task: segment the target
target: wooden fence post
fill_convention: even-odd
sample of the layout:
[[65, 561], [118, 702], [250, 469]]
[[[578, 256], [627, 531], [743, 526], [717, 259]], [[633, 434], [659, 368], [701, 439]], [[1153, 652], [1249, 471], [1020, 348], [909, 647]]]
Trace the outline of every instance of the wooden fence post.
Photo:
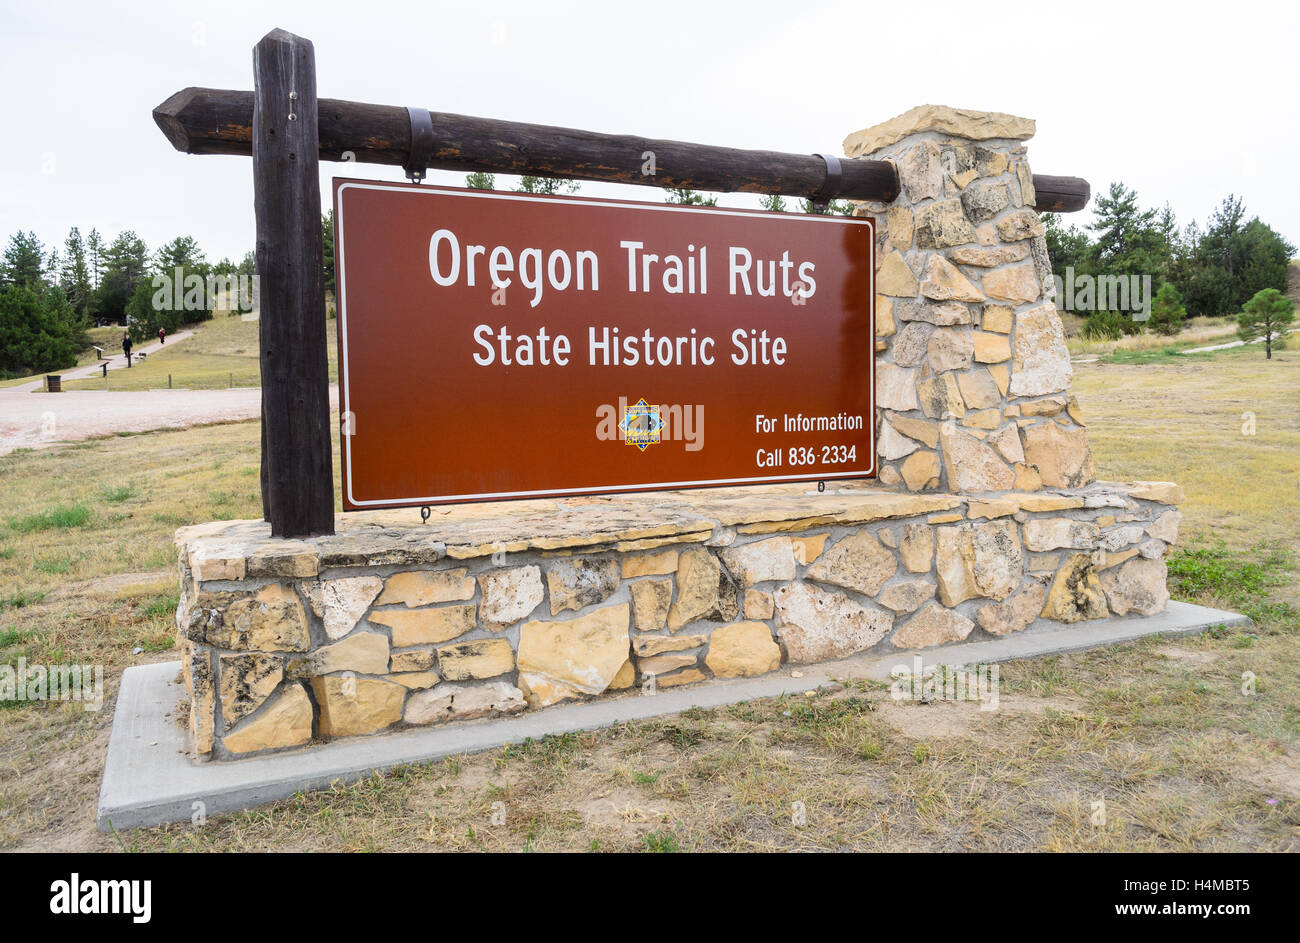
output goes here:
[[300, 537], [334, 533], [333, 487], [318, 161], [317, 90], [312, 42], [278, 29], [267, 34], [254, 49], [254, 99], [252, 149], [256, 227], [256, 265], [260, 288], [259, 328], [262, 401], [262, 440], [261, 477], [264, 515], [276, 537]]

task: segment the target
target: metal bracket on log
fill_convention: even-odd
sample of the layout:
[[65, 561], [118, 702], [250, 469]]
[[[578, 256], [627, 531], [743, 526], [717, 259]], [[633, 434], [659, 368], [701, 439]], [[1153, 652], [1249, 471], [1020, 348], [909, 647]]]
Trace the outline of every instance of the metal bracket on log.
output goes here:
[[408, 179], [419, 184], [426, 175], [434, 145], [434, 138], [432, 116], [428, 109], [407, 106], [410, 124], [410, 149], [405, 169]]

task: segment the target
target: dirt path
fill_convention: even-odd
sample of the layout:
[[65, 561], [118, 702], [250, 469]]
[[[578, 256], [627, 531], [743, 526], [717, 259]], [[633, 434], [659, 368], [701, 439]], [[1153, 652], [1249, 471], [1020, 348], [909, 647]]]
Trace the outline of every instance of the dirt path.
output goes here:
[[[42, 448], [50, 445], [125, 432], [138, 432], [251, 419], [260, 415], [261, 388], [242, 388], [230, 390], [164, 390], [137, 392], [67, 391], [57, 394], [34, 393], [25, 386], [0, 392], [0, 456], [21, 448]], [[337, 387], [331, 386], [331, 407], [338, 407]]]

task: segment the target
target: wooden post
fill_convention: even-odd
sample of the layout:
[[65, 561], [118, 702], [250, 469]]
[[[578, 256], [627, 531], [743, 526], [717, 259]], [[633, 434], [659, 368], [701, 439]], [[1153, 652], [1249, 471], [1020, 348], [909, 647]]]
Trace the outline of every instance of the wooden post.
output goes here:
[[254, 49], [254, 106], [252, 118], [252, 150], [256, 228], [256, 263], [260, 289], [259, 339], [262, 386], [262, 441], [261, 477], [264, 515], [275, 537], [300, 537], [334, 533], [333, 488], [318, 162], [317, 94], [313, 46], [310, 41], [278, 29], [267, 34]]

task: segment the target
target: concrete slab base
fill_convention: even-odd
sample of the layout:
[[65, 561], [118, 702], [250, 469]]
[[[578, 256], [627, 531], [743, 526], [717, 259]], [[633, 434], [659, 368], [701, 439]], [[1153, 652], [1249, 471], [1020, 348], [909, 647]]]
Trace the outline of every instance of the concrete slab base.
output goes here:
[[760, 678], [718, 681], [646, 695], [637, 691], [621, 697], [561, 705], [504, 719], [487, 719], [339, 741], [245, 760], [197, 763], [187, 754], [186, 733], [170, 716], [186, 692], [178, 681], [179, 661], [129, 668], [122, 676], [96, 817], [101, 830], [136, 828], [193, 819], [198, 813], [209, 816], [272, 802], [305, 790], [325, 788], [336, 781], [346, 783], [398, 765], [487, 750], [532, 739], [751, 700], [807, 691], [832, 681], [857, 679], [888, 680], [896, 665], [912, 671], [917, 654], [926, 666], [987, 664], [1106, 646], [1158, 634], [1194, 634], [1214, 626], [1250, 627], [1247, 616], [1171, 601], [1164, 612], [1150, 617], [1115, 617], [1070, 626], [1041, 619], [1024, 631], [1005, 638], [962, 644], [925, 652], [859, 656], [825, 664], [790, 666]]

